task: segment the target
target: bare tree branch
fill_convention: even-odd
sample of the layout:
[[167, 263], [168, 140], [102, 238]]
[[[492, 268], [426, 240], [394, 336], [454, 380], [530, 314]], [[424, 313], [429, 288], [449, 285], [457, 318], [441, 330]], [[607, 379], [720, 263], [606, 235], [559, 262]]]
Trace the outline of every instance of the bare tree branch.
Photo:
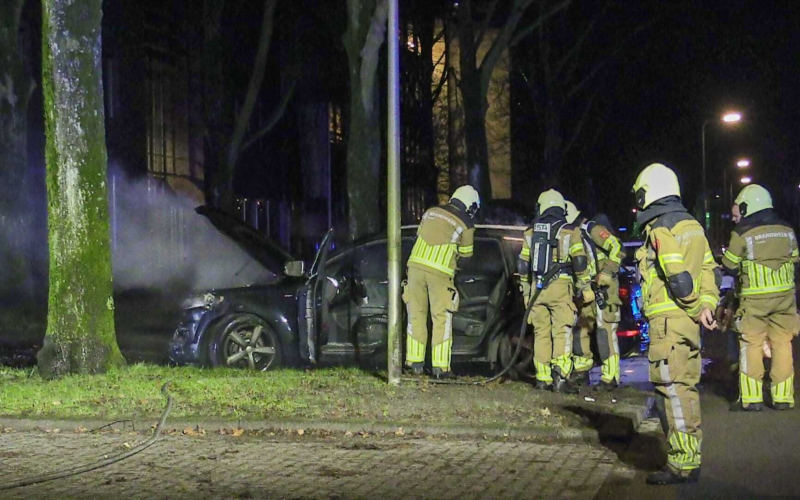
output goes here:
[[297, 72], [293, 72], [294, 76], [292, 79], [286, 92], [282, 95], [281, 100], [278, 106], [273, 112], [267, 122], [267, 124], [249, 138], [240, 149], [241, 153], [253, 145], [260, 139], [274, 128], [283, 116], [292, 97], [297, 83]]
[[590, 98], [586, 104], [580, 119], [574, 129], [572, 136], [563, 150], [563, 155], [561, 156], [565, 158], [574, 145], [578, 137], [580, 136], [585, 125], [588, 120], [591, 111], [594, 107], [594, 103], [599, 94], [599, 91], [595, 91], [591, 98]]
[[442, 73], [442, 75], [438, 84], [432, 95], [432, 100], [433, 106], [437, 102], [449, 75], [450, 68], [446, 67]]
[[[541, 16], [533, 23], [525, 27], [515, 34], [508, 44], [508, 47], [513, 47], [535, 30], [543, 23], [562, 10], [566, 9], [572, 2], [572, 0], [564, 0], [549, 11]], [[527, 2], [528, 6], [532, 2]]]
[[264, 11], [261, 28], [261, 34], [258, 48], [244, 103], [237, 117], [235, 127], [228, 146], [226, 156], [226, 166], [228, 181], [232, 179], [234, 169], [240, 153], [240, 147], [248, 127], [264, 78], [270, 46], [273, 34], [274, 22], [274, 13], [278, 0], [264, 0]]
[[[605, 4], [600, 14], [593, 19], [570, 50], [555, 67], [555, 77], [557, 78], [569, 61], [580, 53], [586, 41], [601, 18], [603, 18], [610, 5], [610, 0], [605, 3]], [[572, 64], [572, 66], [568, 76], [563, 80], [567, 81], [571, 79], [574, 69], [578, 67], [578, 63]]]
[[599, 63], [574, 87], [567, 93], [566, 99], [568, 100], [572, 98], [580, 92], [597, 76], [600, 71], [609, 61], [613, 60], [626, 44], [628, 42], [639, 33], [650, 26], [653, 22], [649, 22], [641, 25], [627, 36], [616, 48], [609, 57]]
[[499, 0], [493, 0], [489, 6], [486, 13], [484, 20], [481, 24], [481, 27], [477, 38], [475, 43], [475, 47], [479, 47], [482, 45], [485, 35], [489, 28], [491, 21], [494, 16]]

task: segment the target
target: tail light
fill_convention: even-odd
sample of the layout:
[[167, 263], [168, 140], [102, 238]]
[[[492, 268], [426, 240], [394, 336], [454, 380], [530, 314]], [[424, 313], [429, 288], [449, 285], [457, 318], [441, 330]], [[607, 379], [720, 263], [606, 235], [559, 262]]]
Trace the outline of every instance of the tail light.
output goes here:
[[629, 287], [625, 286], [627, 287], [621, 287], [619, 290], [619, 298], [627, 300], [630, 296], [630, 291]]
[[623, 337], [627, 338], [634, 337], [638, 336], [640, 333], [638, 329], [633, 329], [635, 330], [620, 330], [616, 333], [618, 337]]

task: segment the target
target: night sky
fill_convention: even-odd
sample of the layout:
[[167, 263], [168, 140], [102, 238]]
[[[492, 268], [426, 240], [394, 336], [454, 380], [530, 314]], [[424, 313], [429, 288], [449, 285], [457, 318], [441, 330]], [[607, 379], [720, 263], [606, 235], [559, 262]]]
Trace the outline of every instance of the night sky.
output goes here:
[[740, 157], [751, 158], [753, 165], [750, 170], [755, 182], [761, 182], [772, 191], [781, 212], [797, 224], [797, 210], [791, 211], [791, 203], [797, 204], [800, 171], [797, 167], [799, 150], [796, 138], [800, 76], [797, 56], [800, 45], [800, 3], [734, 0], [726, 2], [704, 1], [640, 2], [622, 2], [618, 11], [622, 27], [632, 19], [648, 19], [652, 24], [636, 44], [622, 54], [613, 75], [615, 90], [603, 104], [609, 107], [607, 126], [599, 141], [593, 171], [602, 186], [600, 204], [617, 217], [629, 214], [633, 204], [630, 187], [639, 169], [652, 161], [663, 161], [678, 171], [687, 204], [692, 206], [701, 186], [701, 127], [704, 120], [734, 109], [743, 112], [745, 121], [735, 126], [725, 126], [716, 121], [708, 125], [706, 135], [709, 192], [718, 193], [722, 190], [722, 168], [727, 166], [738, 179], [733, 162]]

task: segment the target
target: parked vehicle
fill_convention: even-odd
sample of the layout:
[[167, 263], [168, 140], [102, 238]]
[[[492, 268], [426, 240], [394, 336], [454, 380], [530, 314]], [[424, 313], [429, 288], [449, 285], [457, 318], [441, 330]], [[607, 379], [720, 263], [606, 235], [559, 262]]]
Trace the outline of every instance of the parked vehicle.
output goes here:
[[[267, 370], [282, 366], [348, 364], [381, 365], [385, 364], [388, 311], [387, 242], [383, 235], [338, 248], [329, 233], [321, 242], [316, 257], [308, 268], [258, 232], [226, 214], [201, 206], [197, 211], [208, 218], [218, 229], [240, 245], [256, 261], [277, 275], [278, 279], [269, 284], [256, 283], [243, 287], [213, 290], [190, 297], [183, 305], [182, 318], [170, 344], [170, 357], [173, 362]], [[464, 262], [456, 277], [455, 285], [460, 295], [460, 308], [453, 318], [453, 363], [484, 363], [499, 371], [511, 360], [524, 308], [516, 277], [517, 258], [522, 246], [524, 226], [477, 225], [475, 239], [475, 257]], [[416, 236], [416, 225], [402, 228], [402, 260], [407, 260]], [[524, 371], [532, 354], [529, 349], [516, 368]]]
[[[222, 232], [237, 242], [256, 260], [279, 276], [275, 283], [211, 291], [192, 297], [184, 303], [182, 320], [171, 341], [170, 356], [174, 362], [240, 367], [262, 370], [308, 363], [329, 364], [351, 363], [370, 364], [385, 362], [388, 306], [387, 250], [385, 237], [372, 238], [338, 249], [328, 256], [335, 246], [328, 234], [321, 244], [315, 260], [308, 269], [257, 231], [218, 211], [201, 206], [197, 211], [208, 218]], [[521, 248], [524, 226], [476, 226], [475, 257], [466, 261], [454, 281], [461, 297], [460, 307], [453, 319], [453, 361], [497, 364], [501, 340], [509, 343], [507, 332], [516, 333], [523, 311], [521, 296], [515, 283], [516, 259]], [[417, 228], [413, 226], [402, 229], [402, 254], [405, 262], [413, 245]]]

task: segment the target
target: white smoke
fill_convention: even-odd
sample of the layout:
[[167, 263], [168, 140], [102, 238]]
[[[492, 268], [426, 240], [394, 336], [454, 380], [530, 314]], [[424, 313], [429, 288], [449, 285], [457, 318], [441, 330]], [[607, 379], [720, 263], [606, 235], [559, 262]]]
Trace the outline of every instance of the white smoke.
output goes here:
[[109, 179], [109, 195], [114, 282], [116, 290], [142, 289], [165, 292], [174, 291], [188, 292], [272, 282], [276, 278], [235, 243], [221, 233], [204, 217], [195, 212], [196, 203], [170, 190], [161, 180], [150, 178], [132, 179], [114, 170]]

